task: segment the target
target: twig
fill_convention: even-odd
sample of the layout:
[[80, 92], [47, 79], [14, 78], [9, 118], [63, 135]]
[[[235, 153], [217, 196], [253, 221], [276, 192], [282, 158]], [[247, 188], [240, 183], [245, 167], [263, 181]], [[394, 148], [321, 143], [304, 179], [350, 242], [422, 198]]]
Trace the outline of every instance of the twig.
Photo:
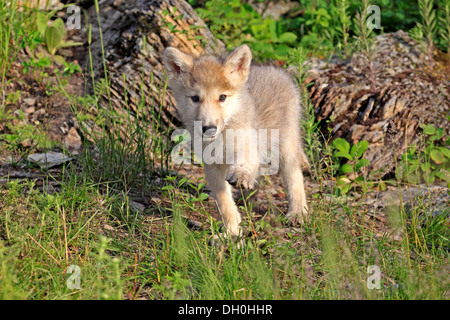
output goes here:
[[27, 236], [28, 236], [42, 249], [56, 262], [59, 266], [63, 267], [63, 265], [50, 253], [40, 244], [27, 232], [26, 231]]

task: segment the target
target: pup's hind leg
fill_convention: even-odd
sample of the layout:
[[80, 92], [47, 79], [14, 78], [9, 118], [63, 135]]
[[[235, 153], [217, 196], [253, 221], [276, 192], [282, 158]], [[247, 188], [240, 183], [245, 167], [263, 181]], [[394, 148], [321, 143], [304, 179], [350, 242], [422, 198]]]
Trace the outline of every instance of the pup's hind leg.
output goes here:
[[284, 141], [280, 147], [280, 167], [283, 179], [288, 192], [289, 207], [288, 218], [295, 222], [302, 222], [308, 213], [308, 210], [304, 185], [304, 180], [301, 165], [301, 159], [298, 157], [300, 145], [298, 141], [298, 137], [293, 137], [290, 139]]
[[205, 173], [207, 182], [210, 189], [212, 190], [214, 199], [217, 201], [218, 208], [226, 228], [227, 232], [233, 236], [240, 236], [240, 229], [241, 217], [233, 198], [230, 184], [225, 180], [229, 165], [205, 165]]

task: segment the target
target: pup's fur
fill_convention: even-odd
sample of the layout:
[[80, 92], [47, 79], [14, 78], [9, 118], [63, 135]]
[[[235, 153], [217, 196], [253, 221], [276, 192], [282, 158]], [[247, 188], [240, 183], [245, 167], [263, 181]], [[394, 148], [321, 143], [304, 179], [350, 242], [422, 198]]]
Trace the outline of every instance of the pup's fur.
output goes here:
[[[164, 63], [169, 76], [169, 86], [176, 99], [179, 114], [184, 124], [192, 134], [194, 130], [194, 121], [201, 121], [203, 126], [217, 128], [216, 135], [227, 129], [279, 129], [279, 164], [289, 196], [289, 216], [292, 220], [301, 221], [307, 214], [307, 205], [301, 166], [308, 167], [308, 162], [302, 148], [299, 122], [301, 115], [300, 97], [296, 86], [290, 78], [283, 70], [269, 66], [257, 66], [251, 65], [252, 54], [248, 46], [242, 45], [224, 57], [204, 56], [197, 59], [172, 47], [167, 48], [164, 53]], [[234, 182], [245, 188], [252, 188], [258, 177], [260, 165], [258, 161], [249, 161], [242, 165], [216, 164], [205, 165], [206, 180], [218, 204], [218, 208], [228, 232], [235, 236], [240, 235], [240, 226], [241, 218], [232, 196], [231, 186], [227, 181]], [[247, 143], [245, 152], [247, 160], [258, 158], [257, 148]], [[224, 149], [226, 148], [226, 135], [222, 134]], [[226, 95], [226, 101], [220, 101], [220, 95]], [[241, 150], [232, 150], [236, 155]]]

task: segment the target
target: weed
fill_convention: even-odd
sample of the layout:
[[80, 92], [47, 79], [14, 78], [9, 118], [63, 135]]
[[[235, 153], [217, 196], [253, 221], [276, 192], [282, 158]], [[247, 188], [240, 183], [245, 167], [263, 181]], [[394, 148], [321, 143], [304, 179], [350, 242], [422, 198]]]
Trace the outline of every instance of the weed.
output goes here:
[[45, 42], [48, 52], [52, 55], [56, 55], [58, 49], [81, 45], [82, 43], [64, 40], [66, 33], [65, 26], [63, 20], [59, 18], [55, 20], [49, 25], [50, 17], [38, 11], [36, 20], [37, 28], [40, 34], [41, 38]]
[[429, 184], [433, 183], [438, 178], [448, 184], [450, 183], [450, 154], [449, 150], [446, 146], [450, 145], [450, 138], [444, 135], [444, 128], [436, 128], [430, 124], [419, 124], [425, 135], [425, 146], [419, 148], [416, 144], [408, 146], [406, 151], [402, 156], [402, 160], [399, 166], [396, 167], [396, 175], [397, 179], [405, 180], [411, 183], [420, 183], [422, 179]]
[[440, 25], [439, 26], [439, 32], [441, 36], [443, 44], [443, 49], [447, 50], [447, 54], [450, 54], [450, 0], [445, 0], [444, 3], [442, 13], [440, 17], [439, 18]]
[[[368, 142], [363, 140], [357, 143], [350, 148], [350, 144], [345, 140], [341, 138], [337, 138], [332, 143], [337, 151], [332, 155], [337, 158], [344, 158], [348, 160], [348, 162], [341, 165], [337, 162], [335, 163], [340, 165], [338, 171], [341, 175], [337, 179], [337, 187], [338, 195], [345, 194], [353, 187], [358, 186], [362, 188], [363, 192], [367, 192], [368, 190], [365, 178], [364, 170], [371, 162], [361, 157], [368, 147]], [[345, 175], [351, 173], [351, 177]]]
[[434, 54], [433, 52], [435, 47], [434, 44], [434, 39], [436, 35], [437, 31], [437, 20], [436, 11], [433, 9], [434, 5], [434, 0], [419, 0], [418, 3], [422, 20], [422, 23], [417, 23], [417, 26], [420, 30], [423, 35], [426, 49], [426, 53], [430, 64], [430, 68], [433, 68]]
[[356, 45], [362, 54], [365, 60], [365, 62], [369, 70], [369, 79], [371, 83], [372, 89], [374, 91], [376, 90], [375, 65], [375, 50], [373, 36], [373, 30], [368, 25], [368, 14], [369, 4], [368, 0], [364, 0], [361, 7], [360, 11], [356, 13], [354, 20]]

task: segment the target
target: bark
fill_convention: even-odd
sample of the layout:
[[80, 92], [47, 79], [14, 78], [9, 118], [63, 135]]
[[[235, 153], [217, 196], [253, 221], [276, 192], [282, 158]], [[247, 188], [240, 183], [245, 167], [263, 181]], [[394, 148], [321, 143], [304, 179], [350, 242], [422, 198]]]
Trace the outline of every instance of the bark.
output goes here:
[[[328, 132], [326, 127], [331, 128], [332, 138], [343, 137], [353, 144], [364, 139], [370, 143], [364, 157], [371, 161], [370, 169], [376, 170], [380, 169], [383, 174], [389, 173], [407, 146], [419, 142], [422, 130], [418, 125], [422, 123], [434, 125], [445, 129], [447, 136], [449, 132], [448, 119], [450, 102], [449, 97], [449, 69], [448, 60], [440, 61], [434, 70], [429, 70], [427, 58], [418, 45], [403, 30], [390, 34], [385, 34], [375, 37], [376, 53], [372, 62], [373, 72], [370, 71], [371, 64], [360, 53], [356, 53], [348, 60], [334, 58], [328, 63], [314, 60], [310, 77], [306, 79], [306, 83], [311, 83], [310, 96], [315, 108], [316, 118], [322, 122], [322, 132]], [[375, 90], [372, 89], [375, 81]]]
[[224, 51], [225, 47], [222, 42], [216, 39], [205, 24], [195, 13], [190, 5], [185, 0], [134, 0], [128, 1], [114, 0], [106, 0], [100, 6], [99, 15], [103, 38], [104, 60], [95, 6], [87, 10], [92, 29], [93, 40], [91, 46], [96, 76], [101, 79], [104, 75], [103, 60], [105, 62], [110, 80], [110, 96], [104, 94], [103, 106], [109, 107], [110, 103], [117, 112], [122, 113], [126, 110], [136, 113], [141, 99], [145, 98], [145, 107], [150, 108], [155, 108], [156, 113], [160, 113], [164, 126], [169, 127], [176, 127], [180, 125], [176, 113], [173, 96], [169, 91], [165, 91], [166, 75], [162, 59], [164, 49], [169, 46], [176, 47], [185, 52], [198, 56], [205, 53], [214, 54]]

